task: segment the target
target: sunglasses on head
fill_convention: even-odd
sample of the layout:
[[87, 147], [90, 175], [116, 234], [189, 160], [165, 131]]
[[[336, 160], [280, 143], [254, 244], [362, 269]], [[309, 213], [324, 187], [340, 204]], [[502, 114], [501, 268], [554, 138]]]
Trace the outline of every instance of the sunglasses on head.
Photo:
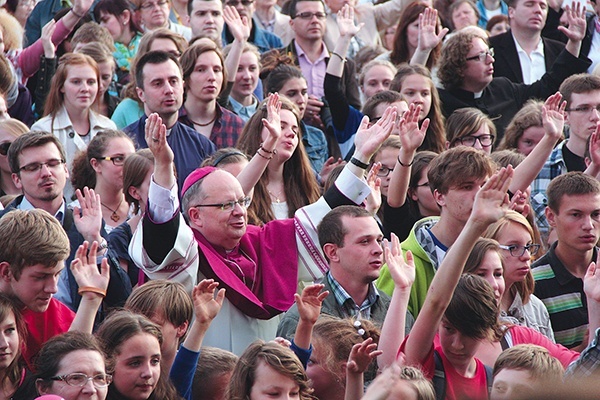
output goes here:
[[11, 142], [7, 142], [0, 144], [0, 155], [6, 156], [11, 144]]

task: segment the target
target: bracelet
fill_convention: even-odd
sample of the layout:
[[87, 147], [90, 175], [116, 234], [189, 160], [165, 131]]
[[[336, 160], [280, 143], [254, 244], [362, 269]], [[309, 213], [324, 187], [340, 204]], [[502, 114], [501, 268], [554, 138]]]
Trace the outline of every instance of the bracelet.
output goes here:
[[267, 160], [269, 160], [273, 159], [274, 156], [272, 155], [269, 157], [267, 157], [258, 152], [262, 149], [263, 151], [267, 151], [261, 148], [259, 148], [256, 153], [258, 155], [263, 158]]
[[78, 294], [81, 295], [86, 292], [90, 292], [98, 294], [102, 296], [103, 298], [106, 297], [106, 290], [105, 290], [91, 286], [83, 286], [78, 289]]
[[345, 57], [343, 57], [339, 54], [334, 51], [332, 52], [331, 53], [331, 54], [337, 56], [344, 64], [347, 61]]
[[84, 15], [81, 15], [77, 14], [74, 10], [74, 8], [71, 8], [71, 12], [77, 17], [80, 19], [84, 17]]
[[397, 160], [399, 164], [403, 167], [410, 167], [412, 166], [414, 162], [414, 157], [409, 164], [405, 164], [400, 160], [400, 156], [398, 156]]
[[366, 169], [365, 170], [370, 166], [368, 164], [364, 163], [355, 157], [352, 157], [350, 161], [353, 164], [362, 169]]
[[267, 150], [263, 147], [263, 143], [261, 143], [259, 147], [259, 149], [261, 149], [265, 152], [271, 154], [277, 154], [277, 150], [275, 149], [274, 149], [271, 151]]

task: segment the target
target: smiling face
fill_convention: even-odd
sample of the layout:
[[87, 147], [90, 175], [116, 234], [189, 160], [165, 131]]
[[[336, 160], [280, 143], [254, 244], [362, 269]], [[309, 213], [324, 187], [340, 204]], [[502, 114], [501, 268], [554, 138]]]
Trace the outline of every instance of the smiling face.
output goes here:
[[161, 355], [159, 341], [155, 336], [147, 333], [140, 333], [130, 338], [122, 343], [117, 354], [115, 356], [115, 366], [113, 374], [113, 384], [118, 391], [129, 400], [145, 400], [149, 398], [157, 384], [160, 376], [160, 365]]
[[84, 65], [72, 65], [67, 67], [67, 77], [60, 91], [64, 96], [64, 104], [67, 109], [78, 113], [91, 107], [95, 100], [98, 92], [98, 76], [94, 68], [86, 64]]
[[257, 55], [251, 51], [245, 51], [242, 55], [239, 62], [235, 80], [231, 93], [231, 96], [237, 101], [247, 106], [248, 105], [252, 104], [253, 99], [252, 95], [258, 84], [259, 80], [259, 61]]

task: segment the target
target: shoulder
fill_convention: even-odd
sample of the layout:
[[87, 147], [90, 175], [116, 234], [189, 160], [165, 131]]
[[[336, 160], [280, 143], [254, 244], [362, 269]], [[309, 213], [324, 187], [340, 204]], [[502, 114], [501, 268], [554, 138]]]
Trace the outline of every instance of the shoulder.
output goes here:
[[489, 41], [491, 46], [494, 47], [504, 47], [511, 44], [512, 43], [514, 47], [514, 43], [512, 35], [510, 31], [505, 32], [505, 33], [491, 37], [490, 37]]

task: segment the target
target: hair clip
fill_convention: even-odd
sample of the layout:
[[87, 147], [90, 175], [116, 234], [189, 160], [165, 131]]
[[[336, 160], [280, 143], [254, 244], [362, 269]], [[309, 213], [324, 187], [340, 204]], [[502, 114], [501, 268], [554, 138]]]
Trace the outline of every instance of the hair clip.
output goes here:
[[363, 339], [366, 332], [364, 328], [363, 330], [360, 320], [355, 320], [353, 324], [353, 325], [357, 330], [357, 332]]

